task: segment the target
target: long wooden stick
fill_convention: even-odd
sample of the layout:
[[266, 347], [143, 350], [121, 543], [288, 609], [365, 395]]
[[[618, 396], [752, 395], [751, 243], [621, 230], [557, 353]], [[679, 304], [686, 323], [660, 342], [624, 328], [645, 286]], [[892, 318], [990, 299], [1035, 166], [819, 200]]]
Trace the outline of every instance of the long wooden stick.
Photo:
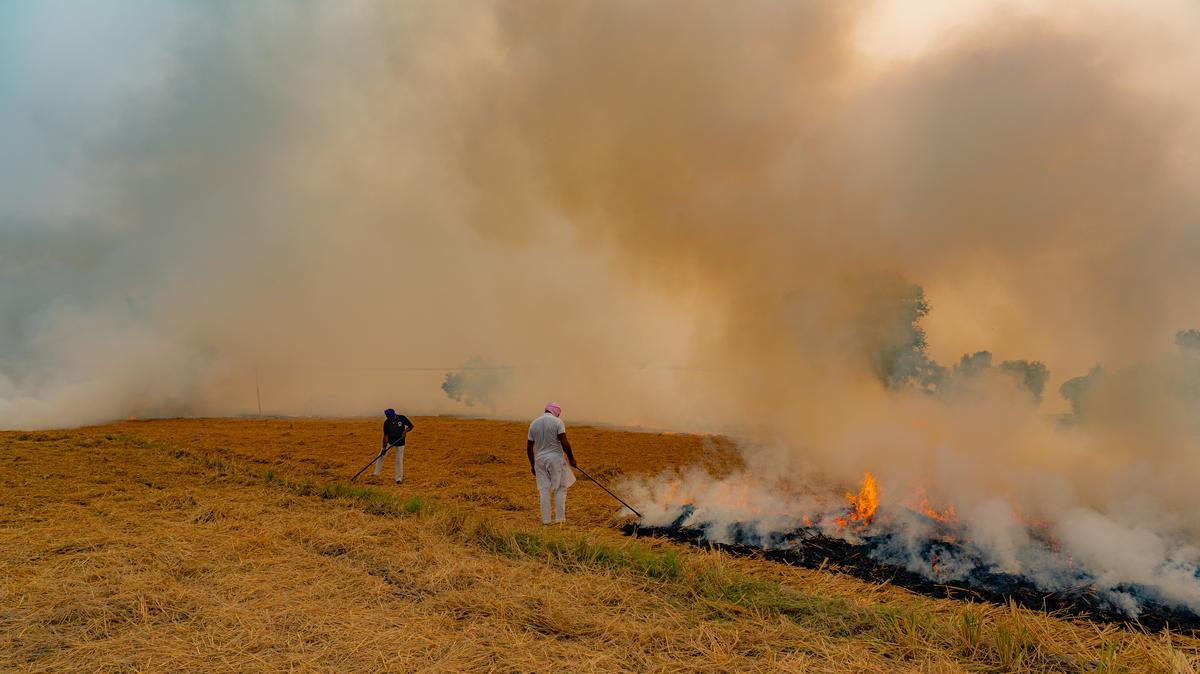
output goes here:
[[350, 482], [354, 482], [358, 476], [374, 463], [386, 455], [387, 452], [393, 445], [389, 443], [379, 454], [368, 463], [353, 476]]
[[594, 478], [592, 477], [580, 467], [575, 466], [585, 477], [594, 483], [627, 508], [640, 518], [643, 516], [631, 506]]

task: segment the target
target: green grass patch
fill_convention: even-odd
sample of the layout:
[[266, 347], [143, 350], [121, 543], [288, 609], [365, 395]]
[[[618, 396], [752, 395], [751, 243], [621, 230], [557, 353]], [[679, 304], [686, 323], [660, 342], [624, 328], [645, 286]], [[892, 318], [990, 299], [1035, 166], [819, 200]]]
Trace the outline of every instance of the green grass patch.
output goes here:
[[982, 610], [973, 604], [968, 604], [962, 611], [956, 625], [956, 629], [961, 654], [969, 658], [975, 658], [983, 645], [983, 636], [984, 616]]
[[372, 515], [429, 517], [444, 531], [492, 553], [512, 557], [537, 557], [564, 571], [604, 569], [662, 582], [681, 597], [701, 597], [720, 612], [748, 611], [773, 616], [783, 616], [799, 622], [820, 622], [831, 627], [836, 634], [861, 634], [873, 624], [860, 609], [840, 600], [830, 600], [805, 594], [776, 583], [734, 573], [717, 561], [687, 561], [675, 550], [657, 551], [633, 541], [614, 544], [555, 529], [529, 530], [502, 526], [488, 519], [476, 519], [424, 496], [408, 496], [376, 487], [355, 485], [342, 481], [319, 483], [308, 477], [295, 479], [270, 468], [263, 472], [213, 454], [190, 451], [129, 436], [120, 436], [120, 440], [137, 447], [161, 451], [179, 459], [196, 463], [223, 474], [243, 473], [252, 481], [285, 489], [296, 496], [313, 496], [346, 503]]
[[[713, 620], [738, 619], [748, 615], [769, 620], [782, 618], [831, 637], [866, 641], [900, 647], [899, 658], [921, 650], [946, 648], [964, 663], [982, 664], [1008, 671], [1031, 667], [1043, 661], [1066, 662], [1070, 659], [1040, 652], [1034, 636], [1014, 609], [1011, 615], [990, 617], [982, 607], [968, 604], [961, 611], [947, 615], [935, 614], [930, 608], [902, 603], [870, 605], [808, 593], [773, 580], [760, 578], [737, 570], [720, 555], [682, 554], [675, 549], [657, 550], [635, 540], [599, 541], [567, 529], [512, 527], [467, 513], [424, 496], [340, 481], [318, 483], [311, 477], [296, 478], [275, 470], [238, 462], [229, 456], [190, 450], [128, 436], [118, 436], [113, 439], [208, 468], [227, 478], [282, 489], [294, 495], [335, 501], [373, 515], [392, 517], [420, 517], [444, 536], [497, 555], [516, 558], [536, 558], [563, 572], [605, 571], [648, 580], [646, 589], [677, 603], [707, 607]], [[1095, 671], [1120, 671], [1116, 642], [1101, 645], [1094, 664]]]
[[886, 606], [876, 609], [877, 623], [876, 631], [883, 641], [901, 646], [913, 651], [923, 648], [938, 647], [946, 641], [940, 621], [926, 607], [901, 605], [899, 606]]
[[392, 492], [369, 486], [357, 486], [341, 481], [323, 484], [317, 493], [321, 498], [330, 499], [348, 500], [353, 502], [364, 511], [372, 514], [393, 516], [406, 515], [421, 515], [431, 513], [434, 509], [432, 500], [419, 496], [404, 497]]
[[1013, 611], [1012, 615], [997, 619], [990, 627], [990, 637], [993, 659], [1002, 666], [1009, 669], [1016, 669], [1024, 665], [1028, 656], [1036, 651], [1036, 645], [1028, 629], [1016, 616], [1017, 612]]
[[582, 536], [564, 536], [552, 534], [543, 538], [542, 547], [549, 558], [560, 567], [567, 568], [574, 566], [597, 567], [629, 571], [641, 576], [654, 579], [676, 579], [683, 573], [683, 566], [677, 553], [671, 550], [658, 552], [636, 543], [617, 545], [590, 540]]
[[627, 572], [653, 579], [674, 579], [681, 575], [684, 567], [678, 554], [674, 551], [657, 552], [636, 543], [618, 545], [597, 541], [578, 535], [567, 535], [557, 532], [542, 532], [500, 527], [488, 520], [483, 519], [476, 522], [470, 533], [471, 540], [490, 552], [507, 556], [531, 556], [542, 557], [558, 568], [569, 571], [575, 568], [603, 568]]
[[1115, 640], [1104, 640], [1099, 647], [1095, 664], [1094, 671], [1098, 673], [1111, 673], [1125, 671], [1125, 669], [1118, 664], [1117, 658], [1120, 647], [1120, 643]]
[[825, 631], [834, 636], [849, 637], [879, 631], [884, 622], [874, 612], [841, 599], [829, 598], [802, 592], [775, 581], [757, 578], [732, 570], [720, 560], [713, 560], [695, 565], [685, 579], [692, 594], [705, 600], [714, 611], [730, 618], [739, 611], [747, 611], [765, 617], [784, 617], [794, 622]]

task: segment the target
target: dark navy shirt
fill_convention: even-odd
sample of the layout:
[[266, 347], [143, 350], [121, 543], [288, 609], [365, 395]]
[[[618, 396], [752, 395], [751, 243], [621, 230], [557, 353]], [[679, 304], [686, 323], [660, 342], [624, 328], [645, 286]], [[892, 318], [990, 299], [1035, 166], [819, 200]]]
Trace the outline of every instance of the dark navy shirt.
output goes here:
[[414, 428], [412, 422], [405, 416], [400, 413], [389, 419], [384, 421], [384, 433], [388, 439], [388, 443], [394, 446], [403, 446], [405, 442], [405, 436], [406, 432]]

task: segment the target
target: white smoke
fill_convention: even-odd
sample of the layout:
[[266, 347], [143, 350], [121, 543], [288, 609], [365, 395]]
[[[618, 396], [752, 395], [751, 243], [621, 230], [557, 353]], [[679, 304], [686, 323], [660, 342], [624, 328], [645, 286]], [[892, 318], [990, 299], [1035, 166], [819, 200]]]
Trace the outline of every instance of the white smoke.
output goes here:
[[[692, 477], [697, 503], [718, 519], [786, 529], [870, 469], [894, 500], [920, 488], [956, 509], [997, 567], [1042, 571], [1022, 516], [1036, 517], [1104, 583], [1152, 583], [1191, 606], [1200, 474], [1195, 401], [1175, 391], [1170, 337], [1200, 317], [1197, 73], [1200, 15], [1194, 3], [979, 3], [978, 9], [919, 10], [909, 3], [553, 2], [514, 3], [136, 4], [88, 7], [56, 2], [0, 4], [0, 379], [0, 427], [25, 428], [73, 425], [127, 416], [237, 414], [256, 410], [284, 414], [468, 411], [440, 390], [446, 374], [474, 356], [511, 366], [512, 377], [489, 400], [497, 416], [524, 416], [549, 398], [564, 402], [567, 418], [731, 433], [745, 440], [745, 469], [726, 481]], [[943, 364], [986, 348], [1007, 371], [963, 378], [933, 395], [909, 390], [913, 372], [932, 381]], [[1112, 376], [1087, 395], [1090, 416], [1065, 429], [1046, 414], [1066, 411], [1058, 385], [1100, 363]], [[1045, 387], [1044, 403], [1015, 386], [1014, 372]], [[914, 332], [918, 284], [932, 309]], [[728, 491], [747, 506], [725, 506]]]

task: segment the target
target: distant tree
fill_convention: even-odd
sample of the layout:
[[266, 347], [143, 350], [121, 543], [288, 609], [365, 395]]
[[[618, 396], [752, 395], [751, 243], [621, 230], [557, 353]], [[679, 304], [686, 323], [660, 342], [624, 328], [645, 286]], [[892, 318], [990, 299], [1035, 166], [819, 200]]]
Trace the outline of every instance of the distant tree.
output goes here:
[[1080, 417], [1086, 410], [1086, 400], [1088, 395], [1106, 375], [1103, 367], [1095, 366], [1085, 375], [1069, 379], [1059, 387], [1060, 396], [1071, 403], [1073, 414]]
[[[972, 382], [993, 370], [992, 355], [988, 350], [964, 354], [952, 368], [943, 367], [927, 355], [927, 336], [920, 322], [931, 311], [921, 286], [893, 279], [890, 283], [882, 282], [876, 290], [881, 301], [871, 305], [885, 307], [880, 315], [870, 316], [863, 322], [870, 361], [881, 383], [892, 390], [913, 389], [948, 399], [970, 394], [977, 389]], [[1039, 403], [1050, 372], [1040, 361], [1011, 360], [1000, 363], [999, 371], [1014, 378], [1017, 386], [1031, 395]]]
[[1003, 361], [998, 368], [1003, 372], [1013, 375], [1018, 378], [1018, 386], [1030, 393], [1036, 401], [1040, 403], [1046, 382], [1049, 378], [1049, 371], [1045, 364], [1038, 361], [1030, 361], [1022, 359]]
[[1173, 390], [1180, 396], [1194, 403], [1200, 401], [1200, 329], [1179, 330], [1175, 337], [1175, 342], [1179, 350], [1179, 356], [1171, 377]]
[[1175, 336], [1175, 343], [1182, 353], [1200, 354], [1200, 330], [1192, 329], [1178, 331]]
[[945, 374], [945, 369], [929, 358], [925, 352], [927, 345], [926, 333], [920, 325], [920, 320], [929, 313], [930, 307], [924, 296], [924, 291], [919, 285], [898, 282], [888, 289], [891, 298], [883, 304], [891, 308], [882, 319], [872, 324], [874, 333], [868, 340], [872, 350], [871, 359], [877, 376], [884, 385], [893, 389], [913, 387], [929, 392], [934, 392]]
[[987, 351], [978, 351], [971, 354], [964, 354], [960, 359], [959, 363], [954, 366], [953, 371], [953, 376], [967, 379], [976, 377], [991, 369], [992, 365], [992, 354]]

